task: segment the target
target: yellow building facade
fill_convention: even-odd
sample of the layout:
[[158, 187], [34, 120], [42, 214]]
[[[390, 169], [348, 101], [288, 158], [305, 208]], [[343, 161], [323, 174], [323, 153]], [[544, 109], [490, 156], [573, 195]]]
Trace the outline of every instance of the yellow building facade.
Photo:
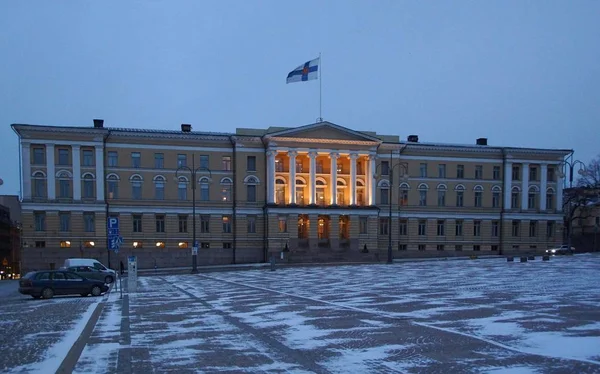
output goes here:
[[[60, 266], [67, 257], [94, 257], [108, 263], [109, 252], [113, 268], [128, 255], [137, 254], [141, 267], [190, 266], [195, 226], [199, 265], [262, 262], [285, 249], [284, 262], [369, 261], [385, 260], [391, 243], [393, 257], [515, 253], [541, 250], [560, 244], [563, 231], [561, 161], [572, 151], [488, 146], [485, 138], [468, 145], [421, 143], [416, 135], [402, 141], [399, 136], [352, 130], [326, 121], [294, 128], [237, 129], [235, 133], [194, 132], [188, 124], [178, 131], [107, 128], [98, 119], [93, 127], [69, 127], [14, 124], [13, 129], [19, 135], [23, 218], [23, 270]], [[107, 217], [117, 217], [123, 242], [117, 253], [107, 251]], [[194, 226], [193, 194], [196, 212]]]

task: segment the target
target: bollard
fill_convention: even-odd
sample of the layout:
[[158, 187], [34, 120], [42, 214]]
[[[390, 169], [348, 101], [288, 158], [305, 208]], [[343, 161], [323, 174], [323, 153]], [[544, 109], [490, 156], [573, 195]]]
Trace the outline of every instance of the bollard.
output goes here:
[[520, 262], [527, 262], [527, 257], [520, 257]]
[[535, 256], [528, 256], [528, 260], [535, 260]]
[[271, 267], [271, 271], [275, 271], [276, 270], [275, 267], [275, 258], [273, 254], [271, 254], [271, 260], [270, 258]]
[[550, 256], [549, 255], [545, 255], [542, 257], [543, 261], [548, 261], [550, 260]]
[[514, 257], [510, 256], [508, 257], [507, 258], [507, 262], [514, 262]]

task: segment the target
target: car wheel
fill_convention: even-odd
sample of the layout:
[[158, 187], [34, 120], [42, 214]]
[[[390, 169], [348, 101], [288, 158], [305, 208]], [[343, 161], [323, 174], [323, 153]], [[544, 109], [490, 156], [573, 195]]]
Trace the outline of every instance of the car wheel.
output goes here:
[[102, 292], [101, 288], [98, 286], [93, 286], [91, 290], [91, 294], [94, 296], [100, 296]]
[[54, 291], [50, 288], [45, 288], [42, 292], [42, 297], [45, 299], [51, 299], [54, 295]]
[[111, 276], [106, 276], [105, 279], [105, 283], [108, 284], [109, 284], [113, 282], [113, 277]]

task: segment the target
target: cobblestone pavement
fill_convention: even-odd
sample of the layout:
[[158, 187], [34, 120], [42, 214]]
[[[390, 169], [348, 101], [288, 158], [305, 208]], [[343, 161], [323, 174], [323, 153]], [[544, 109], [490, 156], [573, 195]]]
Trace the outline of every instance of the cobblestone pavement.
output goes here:
[[193, 275], [142, 277], [137, 292], [107, 305], [76, 367], [76, 372], [160, 372], [312, 372], [316, 373], [417, 372], [490, 372], [512, 370], [552, 373], [577, 372], [600, 372], [600, 292], [596, 286], [600, 269], [600, 256], [575, 256], [554, 259], [549, 262], [508, 263], [500, 261], [447, 261], [385, 265], [295, 268]]
[[28, 373], [33, 372], [54, 372], [68, 351], [70, 347], [58, 344], [61, 340], [73, 343], [78, 337], [76, 331], [84, 316], [90, 313], [100, 300], [100, 298], [84, 297], [58, 297], [48, 300], [41, 300], [18, 294], [18, 282], [12, 282], [3, 285], [2, 296], [0, 303], [0, 372]]

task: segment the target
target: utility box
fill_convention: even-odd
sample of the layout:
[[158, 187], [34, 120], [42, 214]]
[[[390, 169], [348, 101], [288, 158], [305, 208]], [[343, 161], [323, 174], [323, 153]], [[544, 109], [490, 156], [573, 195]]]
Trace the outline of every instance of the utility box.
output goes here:
[[129, 256], [128, 259], [128, 291], [131, 292], [137, 292], [137, 260], [136, 256]]

